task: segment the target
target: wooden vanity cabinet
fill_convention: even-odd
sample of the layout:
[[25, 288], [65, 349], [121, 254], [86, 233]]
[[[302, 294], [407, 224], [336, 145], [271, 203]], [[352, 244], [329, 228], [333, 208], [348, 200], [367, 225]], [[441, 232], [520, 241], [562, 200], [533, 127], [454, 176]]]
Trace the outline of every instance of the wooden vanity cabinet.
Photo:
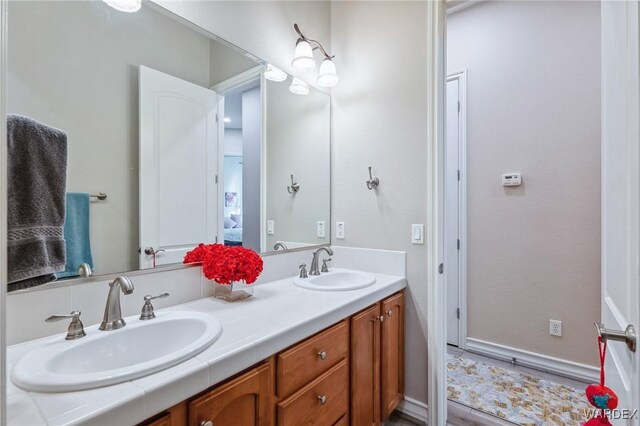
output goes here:
[[399, 292], [351, 317], [351, 426], [365, 426], [378, 425], [390, 415], [404, 396], [404, 292]]
[[404, 396], [404, 292], [399, 292], [279, 353], [258, 365], [141, 423], [145, 426], [275, 426], [378, 426], [392, 413]]
[[250, 426], [273, 426], [273, 389], [272, 376], [273, 363], [271, 360], [210, 391], [188, 402], [188, 426], [233, 426], [237, 425]]

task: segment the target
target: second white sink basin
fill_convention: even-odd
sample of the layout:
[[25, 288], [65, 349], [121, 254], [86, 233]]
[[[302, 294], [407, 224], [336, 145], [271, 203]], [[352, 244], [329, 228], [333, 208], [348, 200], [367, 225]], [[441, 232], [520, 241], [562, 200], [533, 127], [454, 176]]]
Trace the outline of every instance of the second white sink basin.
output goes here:
[[309, 276], [309, 278], [296, 278], [293, 283], [300, 287], [314, 290], [325, 291], [337, 291], [354, 290], [364, 288], [373, 285], [376, 281], [374, 276], [370, 274], [362, 272], [343, 269], [333, 269], [326, 273], [316, 276]]
[[83, 390], [110, 385], [142, 377], [170, 367], [191, 358], [213, 344], [222, 333], [222, 325], [218, 319], [206, 314], [195, 312], [158, 312], [155, 319], [142, 321], [135, 317], [126, 318], [127, 324], [124, 328], [113, 331], [99, 331], [97, 326], [86, 328], [87, 336], [71, 342], [62, 339], [58, 342], [45, 344], [41, 347], [30, 352], [17, 363], [12, 372], [12, 381], [18, 386], [28, 391], [45, 392], [65, 392]]

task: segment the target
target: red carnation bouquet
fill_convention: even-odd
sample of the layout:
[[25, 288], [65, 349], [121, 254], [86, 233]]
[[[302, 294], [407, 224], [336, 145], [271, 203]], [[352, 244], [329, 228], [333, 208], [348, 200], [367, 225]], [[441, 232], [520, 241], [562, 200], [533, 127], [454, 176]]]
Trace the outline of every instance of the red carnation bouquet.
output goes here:
[[228, 285], [234, 282], [244, 281], [247, 285], [255, 282], [263, 270], [263, 259], [253, 250], [238, 246], [227, 246], [220, 244], [201, 244], [196, 247], [185, 255], [183, 263], [189, 263], [202, 262], [203, 272], [205, 277], [218, 283]]

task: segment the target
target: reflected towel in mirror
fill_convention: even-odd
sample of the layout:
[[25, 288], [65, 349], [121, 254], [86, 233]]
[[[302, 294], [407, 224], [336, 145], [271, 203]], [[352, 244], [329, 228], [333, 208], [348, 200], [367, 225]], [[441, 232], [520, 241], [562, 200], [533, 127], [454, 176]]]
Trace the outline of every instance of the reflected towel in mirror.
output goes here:
[[8, 241], [7, 254], [9, 291], [33, 287], [55, 280], [55, 273], [64, 270], [66, 261], [63, 228], [65, 216], [65, 204], [67, 157], [67, 137], [65, 133], [27, 117], [16, 115], [7, 115], [7, 149]]
[[66, 247], [66, 266], [64, 271], [56, 274], [57, 278], [79, 276], [78, 269], [82, 263], [87, 263], [93, 271], [94, 267], [90, 243], [90, 193], [66, 193], [66, 214], [64, 228], [64, 235]]

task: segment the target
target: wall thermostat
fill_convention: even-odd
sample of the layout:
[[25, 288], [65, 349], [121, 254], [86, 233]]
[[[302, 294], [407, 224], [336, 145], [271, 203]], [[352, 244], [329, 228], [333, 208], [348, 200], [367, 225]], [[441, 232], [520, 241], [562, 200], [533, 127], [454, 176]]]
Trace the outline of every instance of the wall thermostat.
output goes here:
[[502, 177], [502, 185], [506, 187], [519, 186], [520, 186], [522, 182], [522, 178], [520, 173], [512, 173], [508, 174], [503, 174]]

